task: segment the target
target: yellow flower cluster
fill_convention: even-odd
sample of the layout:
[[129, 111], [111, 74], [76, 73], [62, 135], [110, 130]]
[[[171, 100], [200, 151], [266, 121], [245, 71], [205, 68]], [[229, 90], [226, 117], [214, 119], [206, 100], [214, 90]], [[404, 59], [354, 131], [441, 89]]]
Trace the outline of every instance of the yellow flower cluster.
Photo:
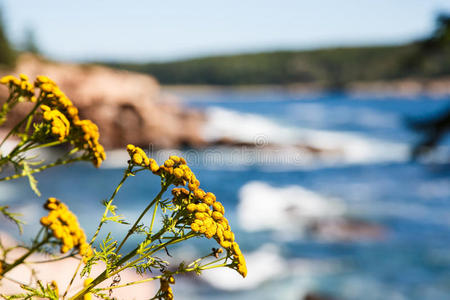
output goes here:
[[[80, 120], [78, 113], [78, 109], [74, 106], [72, 102], [60, 89], [52, 80], [45, 76], [38, 76], [35, 82], [35, 86], [40, 89], [45, 104], [53, 111], [59, 111], [68, 120], [70, 125], [67, 129], [72, 128], [73, 141], [76, 146], [89, 152], [94, 166], [99, 167], [106, 156], [103, 146], [99, 142], [100, 134], [96, 124], [89, 120]], [[57, 128], [56, 131], [60, 132]]]
[[[93, 280], [94, 279], [89, 277], [84, 280], [83, 286], [86, 287], [90, 285], [93, 281]], [[92, 297], [92, 293], [89, 292], [87, 293], [83, 296], [83, 300], [90, 300], [94, 299]]]
[[82, 139], [76, 142], [77, 145], [87, 150], [91, 153], [94, 166], [99, 167], [104, 160], [106, 159], [106, 155], [103, 146], [99, 142], [100, 135], [98, 128], [96, 124], [89, 120], [80, 120], [75, 122], [75, 128], [80, 129], [81, 133]]
[[189, 190], [194, 191], [201, 185], [199, 181], [189, 167], [188, 167], [184, 158], [172, 155], [160, 166], [159, 174], [163, 174], [167, 176], [173, 175], [173, 184], [176, 185], [184, 185], [182, 186], [188, 185]]
[[55, 294], [59, 296], [59, 289], [56, 281], [54, 280], [52, 280], [50, 284], [50, 286], [53, 290], [55, 293]]
[[186, 185], [187, 182], [192, 190], [193, 190], [199, 186], [200, 182], [196, 178], [194, 174], [186, 164], [184, 158], [176, 156], [170, 156], [160, 167], [154, 159], [148, 157], [142, 149], [131, 144], [127, 145], [127, 150], [131, 158], [131, 162], [135, 165], [147, 168], [155, 174], [158, 175], [171, 176], [172, 178], [171, 182], [175, 185]]
[[80, 254], [85, 262], [86, 262], [88, 258], [92, 256], [93, 252], [90, 246], [86, 241], [86, 237], [84, 232], [80, 227], [76, 216], [69, 210], [67, 206], [55, 198], [49, 198], [43, 207], [50, 211], [48, 216], [42, 217], [40, 221], [42, 225], [52, 230], [53, 236], [62, 241], [61, 253], [65, 253], [73, 248], [78, 248]]
[[[226, 249], [232, 254], [234, 262], [238, 272], [245, 278], [247, 272], [246, 263], [238, 244], [235, 241], [235, 237], [227, 220], [224, 216], [225, 210], [221, 202], [217, 201], [215, 195], [210, 192], [206, 192], [199, 187], [200, 183], [187, 165], [174, 163], [173, 166], [171, 161], [176, 161], [185, 162], [184, 159], [175, 156], [171, 156], [164, 164], [161, 168], [170, 168], [175, 167], [172, 173], [177, 179], [188, 183], [189, 190], [182, 188], [174, 188], [172, 192], [174, 204], [185, 207], [191, 217], [192, 222], [190, 224], [192, 231], [202, 234], [208, 239], [213, 238], [217, 241], [219, 245]], [[181, 168], [184, 171], [183, 176], [177, 177], [176, 170]]]
[[233, 257], [233, 261], [239, 273], [245, 278], [247, 270], [244, 258], [235, 239], [234, 234], [231, 230], [228, 220], [224, 217], [225, 210], [222, 204], [216, 200], [216, 196], [212, 193], [200, 189], [200, 182], [186, 163], [185, 159], [174, 155], [169, 157], [159, 168], [157, 164], [152, 158], [148, 158], [145, 152], [140, 148], [130, 144], [127, 148], [132, 164], [147, 168], [157, 175], [164, 175], [174, 185], [187, 185], [188, 189], [182, 188], [174, 188], [172, 191], [174, 204], [186, 210], [189, 215], [191, 221], [190, 226], [192, 230], [197, 233], [202, 234], [209, 239], [214, 238], [221, 246], [229, 251]]
[[[187, 205], [186, 209], [194, 216], [193, 222], [191, 224], [191, 229], [195, 232], [203, 234], [208, 238], [214, 237], [218, 244], [229, 251], [233, 256], [233, 261], [237, 267], [237, 271], [244, 277], [246, 276], [247, 270], [244, 257], [238, 245], [235, 241], [235, 236], [231, 229], [227, 219], [224, 216], [225, 210], [222, 204], [218, 201], [213, 193], [203, 191], [203, 190], [199, 188], [193, 192], [193, 196], [191, 199], [191, 203]], [[185, 195], [185, 191], [180, 192]]]
[[154, 159], [148, 157], [144, 151], [140, 148], [130, 144], [128, 145], [127, 146], [127, 150], [130, 156], [131, 160], [131, 162], [135, 165], [150, 169], [153, 173], [155, 173], [159, 170], [159, 166], [158, 165]]
[[173, 300], [174, 298], [172, 289], [170, 286], [170, 284], [174, 284], [175, 282], [175, 280], [173, 276], [170, 276], [167, 278], [162, 277], [160, 280], [160, 284], [161, 286], [160, 290], [162, 294], [163, 295], [161, 295], [164, 300]]
[[36, 98], [34, 94], [34, 87], [32, 83], [30, 82], [28, 77], [24, 74], [20, 74], [18, 79], [14, 76], [10, 75], [5, 76], [0, 79], [0, 84], [2, 84], [6, 85], [14, 92], [18, 92], [20, 95], [30, 99], [31, 102], [36, 102]]
[[70, 124], [65, 115], [60, 112], [61, 111], [54, 109], [53, 111], [49, 106], [42, 104], [40, 107], [43, 112], [43, 119], [47, 121], [51, 122], [51, 130], [54, 135], [58, 136], [60, 141], [62, 141], [69, 135], [70, 125]]
[[54, 81], [45, 76], [39, 75], [36, 79], [34, 84], [36, 88], [40, 88], [43, 98], [45, 98], [45, 102], [50, 106], [63, 112], [70, 121], [74, 122], [79, 121], [78, 110], [73, 104], [71, 100], [63, 93]]

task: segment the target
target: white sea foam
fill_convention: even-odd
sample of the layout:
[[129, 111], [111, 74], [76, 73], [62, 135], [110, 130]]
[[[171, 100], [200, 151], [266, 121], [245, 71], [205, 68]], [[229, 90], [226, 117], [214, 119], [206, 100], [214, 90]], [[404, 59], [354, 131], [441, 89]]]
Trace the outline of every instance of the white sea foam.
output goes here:
[[244, 281], [241, 276], [235, 271], [231, 269], [225, 268], [214, 269], [204, 273], [202, 278], [214, 287], [223, 290], [233, 290], [252, 289], [269, 280], [281, 276], [288, 266], [287, 261], [281, 257], [279, 249], [273, 245], [266, 245], [251, 253], [244, 253], [246, 260], [247, 267], [249, 271], [247, 276]]
[[337, 199], [331, 199], [297, 185], [282, 187], [273, 187], [264, 182], [254, 181], [244, 185], [239, 192], [238, 217], [241, 227], [248, 231], [257, 231], [272, 230], [282, 233], [289, 234], [293, 232], [302, 233], [311, 223], [321, 219], [325, 219], [341, 217], [346, 210], [345, 205]]
[[[272, 171], [283, 171], [287, 169], [308, 169], [320, 167], [381, 162], [401, 162], [409, 159], [409, 150], [407, 145], [371, 138], [355, 133], [328, 131], [285, 126], [259, 115], [242, 113], [212, 106], [207, 112], [208, 118], [207, 124], [204, 128], [204, 138], [211, 143], [226, 137], [238, 142], [255, 143], [256, 147], [212, 147], [197, 151], [193, 150], [182, 151], [176, 150], [156, 150], [149, 154], [158, 161], [162, 162], [170, 155], [176, 153], [185, 157], [191, 166], [201, 167], [211, 169], [245, 169], [255, 166]], [[128, 159], [128, 153], [124, 150], [107, 151], [107, 160], [103, 163], [102, 168], [124, 168]], [[318, 152], [308, 151], [308, 147], [318, 149]]]
[[115, 150], [111, 150], [106, 152], [106, 155], [107, 159], [102, 163], [101, 168], [109, 169], [113, 169], [126, 168], [128, 164], [127, 162], [129, 159], [129, 155], [126, 150], [122, 149], [119, 149]]
[[323, 260], [287, 259], [283, 257], [281, 250], [278, 246], [271, 244], [266, 244], [252, 252], [244, 252], [248, 273], [245, 280], [234, 270], [226, 268], [213, 269], [203, 273], [202, 278], [214, 287], [218, 289], [230, 291], [237, 290], [250, 290], [270, 281], [281, 280], [295, 276], [299, 276], [304, 279], [309, 279], [302, 282], [305, 292], [311, 289], [315, 280], [311, 279], [315, 276], [335, 271], [341, 267], [338, 262]]
[[238, 112], [216, 107], [212, 107], [207, 110], [208, 119], [208, 123], [205, 127], [204, 134], [205, 139], [212, 141], [219, 140], [223, 138], [229, 138], [236, 141], [260, 144], [272, 144], [288, 146], [299, 145], [304, 145], [327, 151], [328, 157], [321, 157], [325, 162], [334, 163], [367, 163], [387, 161], [404, 161], [408, 159], [409, 153], [409, 149], [407, 145], [373, 138], [369, 138], [363, 135], [354, 133], [319, 130], [285, 126], [267, 118], [253, 114], [243, 113]]

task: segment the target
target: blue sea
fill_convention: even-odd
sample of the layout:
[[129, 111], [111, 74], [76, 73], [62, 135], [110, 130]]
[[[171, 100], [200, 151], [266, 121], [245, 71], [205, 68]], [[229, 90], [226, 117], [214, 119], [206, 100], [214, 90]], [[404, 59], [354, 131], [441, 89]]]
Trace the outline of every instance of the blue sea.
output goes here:
[[[210, 140], [225, 139], [239, 141], [241, 145], [221, 146], [199, 150], [155, 150], [149, 145], [148, 150], [161, 161], [170, 153], [178, 153], [186, 157], [204, 189], [215, 193], [226, 209], [226, 213], [247, 260], [249, 276], [244, 280], [230, 270], [207, 271], [199, 278], [181, 277], [173, 288], [177, 299], [274, 299], [299, 300], [311, 292], [343, 300], [410, 299], [450, 299], [450, 189], [449, 140], [448, 136], [433, 155], [414, 161], [409, 156], [411, 147], [422, 138], [408, 126], [409, 120], [419, 120], [438, 115], [450, 107], [450, 99], [375, 97], [370, 96], [358, 97], [341, 94], [305, 95], [278, 91], [270, 92], [230, 92], [192, 93], [183, 95], [185, 105], [206, 112], [208, 125], [203, 135]], [[108, 198], [121, 178], [127, 159], [122, 150], [109, 153], [109, 161], [98, 170], [87, 164], [55, 168], [36, 176], [43, 197], [35, 196], [24, 180], [0, 184], [0, 202], [22, 213], [27, 222], [26, 233], [33, 232], [44, 212], [41, 207], [47, 196], [57, 197], [66, 202], [79, 217], [80, 222], [89, 234], [93, 233], [103, 208], [100, 201]], [[131, 221], [158, 191], [159, 183], [156, 177], [148, 173], [131, 178], [120, 191], [116, 199], [119, 212]], [[215, 245], [213, 240], [197, 239], [182, 248], [169, 249], [173, 256], [200, 255]], [[120, 239], [127, 230], [121, 224], [105, 227]], [[2, 221], [1, 228], [15, 235], [15, 228]], [[31, 233], [18, 237], [26, 242], [32, 237]]]

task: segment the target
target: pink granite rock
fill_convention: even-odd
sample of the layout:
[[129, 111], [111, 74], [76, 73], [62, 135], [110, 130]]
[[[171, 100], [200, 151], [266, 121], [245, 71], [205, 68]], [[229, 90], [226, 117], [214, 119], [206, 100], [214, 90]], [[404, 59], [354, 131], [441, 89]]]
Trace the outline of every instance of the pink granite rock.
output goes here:
[[[183, 107], [177, 102], [176, 98], [163, 94], [158, 83], [153, 77], [137, 73], [115, 70], [101, 66], [72, 64], [48, 62], [31, 55], [24, 55], [19, 58], [14, 74], [24, 73], [33, 79], [38, 75], [46, 75], [55, 81], [79, 109], [81, 118], [91, 119], [100, 127], [101, 141], [106, 148], [121, 148], [130, 143], [147, 147], [151, 144], [156, 148], [169, 147], [192, 146], [196, 147], [204, 144], [201, 132], [204, 121], [202, 114], [194, 110]], [[25, 113], [27, 106], [22, 104], [15, 109], [15, 116]], [[0, 103], [7, 94], [6, 88], [0, 87]]]

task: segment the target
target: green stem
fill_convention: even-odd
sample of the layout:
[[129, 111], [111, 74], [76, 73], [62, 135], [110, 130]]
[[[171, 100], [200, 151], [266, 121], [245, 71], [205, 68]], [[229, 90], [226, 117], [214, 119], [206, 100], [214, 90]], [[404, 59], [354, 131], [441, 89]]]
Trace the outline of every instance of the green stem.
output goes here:
[[[230, 264], [224, 263], [223, 264], [210, 266], [208, 267], [200, 267], [201, 270], [206, 270], [216, 268], [228, 266]], [[196, 269], [191, 269], [194, 270]], [[189, 271], [191, 271], [190, 269]]]
[[50, 147], [62, 144], [67, 142], [69, 140], [65, 139], [61, 141], [60, 140], [51, 142], [44, 144], [40, 144], [35, 146], [29, 147], [27, 147], [20, 151], [20, 152], [27, 151], [40, 148], [49, 147]]
[[156, 213], [159, 205], [158, 204], [159, 201], [158, 200], [155, 204], [155, 205], [152, 217], [149, 233], [150, 233], [150, 236], [153, 232], [153, 230], [154, 222], [156, 217]]
[[122, 178], [111, 196], [108, 201], [103, 214], [100, 222], [90, 242], [90, 245], [92, 245], [96, 239], [103, 224], [104, 224], [105, 220], [106, 217], [113, 201], [116, 195], [124, 183], [127, 178], [131, 175], [131, 171], [132, 167], [130, 164], [127, 169], [126, 169]]
[[37, 104], [33, 109], [29, 116], [28, 115], [27, 121], [24, 132], [26, 134], [28, 134], [29, 129], [31, 125], [33, 118], [32, 112], [33, 114], [36, 109], [37, 109]]
[[71, 280], [68, 285], [63, 295], [62, 299], [66, 299], [65, 298], [73, 283], [78, 272], [80, 267], [81, 267], [82, 261], [83, 260], [80, 260], [72, 277]]
[[[30, 173], [31, 174], [37, 173], [50, 168], [60, 165], [62, 165], [78, 161], [80, 161], [86, 159], [82, 156], [76, 158], [65, 160], [58, 160], [54, 162], [36, 169], [31, 170]], [[3, 181], [7, 181], [23, 177], [28, 175], [23, 173], [13, 175], [11, 176], [0, 178], [0, 182]]]
[[[108, 274], [105, 269], [104, 271], [94, 279], [90, 285], [84, 288], [75, 295], [70, 298], [70, 300], [74, 300], [79, 299], [84, 295], [94, 288], [94, 287], [108, 278], [113, 276], [117, 274], [125, 269], [130, 267], [134, 263], [139, 261], [139, 260], [149, 256], [161, 248], [167, 246], [163, 244], [165, 246], [162, 246], [141, 258], [132, 262], [117, 270]], [[136, 255], [139, 249], [139, 245], [137, 247], [125, 256], [118, 261], [116, 265], [118, 266], [122, 265]], [[152, 237], [152, 240], [156, 240], [163, 234], [166, 232], [166, 228], [162, 228], [159, 232]], [[166, 243], [167, 245], [170, 243]]]
[[44, 260], [40, 261], [26, 262], [29, 264], [35, 264], [50, 263], [66, 259], [72, 257], [76, 258], [76, 253], [72, 253], [70, 254], [65, 256], [61, 256], [53, 259]]
[[17, 266], [23, 263], [25, 259], [29, 257], [31, 254], [37, 250], [46, 243], [47, 243], [50, 238], [50, 236], [48, 236], [39, 243], [34, 246], [26, 253], [19, 258], [13, 263], [11, 264], [6, 266], [1, 273], [2, 276]]
[[24, 122], [31, 116], [32, 116], [40, 104], [39, 98], [32, 110], [26, 115], [24, 119], [23, 119], [12, 129], [11, 130], [2, 141], [0, 144], [0, 148], [8, 138], [17, 131]]
[[[112, 275], [108, 276], [107, 272], [105, 270], [92, 281], [90, 285], [84, 288], [75, 295], [70, 298], [69, 300], [73, 300], [80, 299], [93, 288], [97, 285], [105, 280]], [[119, 264], [123, 263], [135, 255], [135, 253], [131, 252], [130, 253], [121, 259], [118, 263]]]
[[[144, 216], [151, 207], [156, 204], [157, 206], [157, 203], [161, 198], [168, 188], [172, 182], [168, 182], [164, 185], [163, 185], [160, 191], [157, 195], [151, 202], [144, 210], [140, 215], [129, 231], [120, 244], [117, 249], [116, 252], [118, 254], [120, 250], [125, 243], [127, 239], [131, 236], [136, 229], [139, 223]], [[152, 227], [153, 225], [153, 219], [152, 221]], [[154, 213], [155, 215], [156, 211], [156, 209]]]
[[151, 281], [162, 278], [163, 277], [162, 275], [158, 275], [158, 276], [153, 277], [142, 280], [131, 282], [125, 284], [114, 286], [113, 286], [102, 288], [95, 289], [100, 291], [103, 290], [110, 290], [118, 288], [120, 288], [136, 284], [143, 283]]
[[[126, 170], [125, 169], [124, 175], [111, 196], [109, 199], [104, 211], [102, 218], [89, 244], [90, 245], [92, 245], [95, 241], [99, 233], [110, 208], [111, 205], [116, 195], [124, 183], [127, 178], [131, 175], [131, 171], [132, 167], [130, 164]], [[74, 273], [70, 282], [63, 296], [63, 300], [64, 299], [68, 292], [76, 276], [81, 265], [81, 260], [77, 267], [75, 273]]]
[[9, 161], [13, 161], [11, 160], [18, 154], [23, 151], [22, 147], [28, 143], [32, 142], [31, 141], [27, 141], [24, 140], [20, 141], [10, 153], [6, 156], [1, 159], [1, 166], [5, 160], [5, 162]]
[[[188, 239], [196, 235], [192, 232], [180, 238], [174, 238], [171, 240], [165, 243], [161, 244], [151, 251], [139, 257], [133, 261], [127, 264], [121, 268], [111, 273], [110, 276], [113, 276], [122, 271], [126, 269], [135, 265], [142, 260], [147, 258], [158, 251], [168, 246]], [[158, 234], [159, 236], [152, 237], [152, 241], [153, 241], [159, 238], [162, 234], [166, 232], [166, 228], [163, 228]], [[139, 246], [138, 246], [130, 253], [134, 253], [135, 254], [129, 258], [134, 257], [137, 252], [139, 248]]]
[[[125, 284], [96, 289], [96, 290], [100, 291], [105, 290], [110, 290], [125, 287], [136, 284], [144, 283], [156, 280], [161, 278], [165, 276], [167, 276], [167, 274], [163, 275], [160, 275], [145, 279], [127, 283]], [[184, 270], [172, 272], [171, 271], [170, 275], [175, 275], [183, 273], [192, 272], [196, 270], [198, 268], [190, 268]], [[202, 265], [200, 268], [202, 270], [204, 270], [216, 268], [226, 266], [226, 264], [220, 264], [222, 265], [217, 265], [205, 268], [204, 269]]]
[[227, 258], [228, 257], [224, 257], [220, 258], [211, 262], [207, 263], [201, 266], [204, 267], [205, 267], [216, 263], [222, 261], [220, 260], [225, 260], [225, 263]]
[[7, 119], [7, 117], [6, 117], [10, 110], [17, 104], [17, 99], [19, 98], [15, 98], [13, 102], [10, 101], [15, 97], [15, 93], [11, 91], [10, 92], [10, 93], [7, 100], [4, 103], [0, 112], [0, 127]]

